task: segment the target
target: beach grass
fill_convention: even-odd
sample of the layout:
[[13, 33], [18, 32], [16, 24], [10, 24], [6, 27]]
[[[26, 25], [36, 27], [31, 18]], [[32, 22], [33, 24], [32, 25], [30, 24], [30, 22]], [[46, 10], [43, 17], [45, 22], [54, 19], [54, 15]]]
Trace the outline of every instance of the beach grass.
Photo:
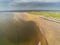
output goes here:
[[58, 18], [60, 19], [60, 13], [58, 12], [28, 12], [29, 14], [38, 15], [49, 17]]

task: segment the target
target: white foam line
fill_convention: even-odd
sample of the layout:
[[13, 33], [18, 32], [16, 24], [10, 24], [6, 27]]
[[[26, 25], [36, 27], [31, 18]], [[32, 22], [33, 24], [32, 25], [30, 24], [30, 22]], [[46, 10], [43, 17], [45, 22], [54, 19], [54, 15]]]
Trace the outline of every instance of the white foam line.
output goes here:
[[41, 16], [39, 17], [42, 18], [52, 21], [59, 23], [60, 23], [60, 19], [55, 18], [51, 17]]

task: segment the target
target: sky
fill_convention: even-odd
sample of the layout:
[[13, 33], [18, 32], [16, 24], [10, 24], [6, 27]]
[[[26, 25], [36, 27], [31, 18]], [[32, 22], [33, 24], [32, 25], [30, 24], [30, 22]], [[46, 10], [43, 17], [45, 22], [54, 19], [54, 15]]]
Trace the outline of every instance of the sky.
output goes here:
[[18, 2], [16, 3], [22, 2], [26, 2], [35, 1], [46, 2], [59, 2], [60, 0], [0, 0], [0, 2], [11, 2], [9, 3], [14, 2]]
[[14, 2], [26, 2], [35, 1], [46, 2], [59, 2], [60, 0], [14, 0]]
[[0, 11], [3, 10], [7, 10], [11, 9], [9, 10], [15, 9], [10, 5], [13, 5], [17, 3], [21, 3], [28, 2], [46, 2], [44, 3], [49, 2], [60, 2], [60, 0], [0, 0]]

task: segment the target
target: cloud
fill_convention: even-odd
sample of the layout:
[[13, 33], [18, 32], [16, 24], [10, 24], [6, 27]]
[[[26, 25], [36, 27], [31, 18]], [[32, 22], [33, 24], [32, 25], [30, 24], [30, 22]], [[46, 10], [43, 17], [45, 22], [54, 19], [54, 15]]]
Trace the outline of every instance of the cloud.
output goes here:
[[11, 5], [9, 4], [13, 5], [17, 3], [21, 3], [28, 2], [60, 2], [60, 0], [0, 0], [0, 5], [4, 5], [2, 6], [7, 5]]
[[45, 0], [45, 2], [60, 2], [60, 0]]
[[10, 2], [9, 5], [16, 5], [16, 3], [23, 3], [26, 2], [24, 3], [29, 2], [60, 2], [60, 0], [14, 0]]
[[24, 2], [33, 2], [31, 1], [35, 2], [33, 1], [37, 2], [35, 1], [40, 2], [59, 2], [60, 0], [14, 0], [13, 2], [17, 3]]
[[[16, 7], [13, 7], [13, 5], [19, 4], [18, 3], [24, 3], [24, 2], [60, 2], [60, 0], [0, 0], [0, 10], [13, 10], [13, 9], [18, 9]], [[21, 6], [19, 5], [19, 6]], [[21, 8], [19, 7], [19, 8]], [[23, 8], [25, 8], [23, 7]]]

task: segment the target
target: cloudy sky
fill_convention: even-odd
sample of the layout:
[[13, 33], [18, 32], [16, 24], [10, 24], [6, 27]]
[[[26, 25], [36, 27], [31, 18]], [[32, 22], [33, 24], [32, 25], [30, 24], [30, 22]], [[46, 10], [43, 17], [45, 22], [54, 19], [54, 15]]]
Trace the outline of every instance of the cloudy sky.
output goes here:
[[22, 2], [26, 2], [35, 1], [46, 2], [59, 2], [60, 0], [0, 0], [0, 2], [19, 2], [17, 3]]
[[21, 2], [19, 1], [26, 2], [35, 1], [46, 2], [59, 2], [60, 0], [14, 0], [14, 2]]
[[28, 2], [60, 2], [60, 0], [0, 0], [0, 10], [5, 10], [10, 8], [11, 10], [15, 8], [11, 8], [12, 6], [10, 5], [13, 5], [17, 3], [21, 3]]

